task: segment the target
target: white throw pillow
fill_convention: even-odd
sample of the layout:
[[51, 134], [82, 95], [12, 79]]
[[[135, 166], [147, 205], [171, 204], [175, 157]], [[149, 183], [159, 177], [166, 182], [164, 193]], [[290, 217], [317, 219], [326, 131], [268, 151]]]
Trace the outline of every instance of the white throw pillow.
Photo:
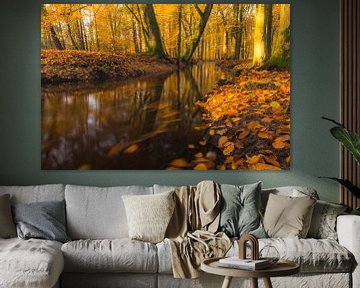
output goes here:
[[152, 195], [126, 195], [122, 196], [126, 212], [129, 229], [129, 238], [154, 243], [161, 242], [164, 238], [165, 233], [173, 213], [175, 205], [175, 202], [173, 196], [174, 191]]

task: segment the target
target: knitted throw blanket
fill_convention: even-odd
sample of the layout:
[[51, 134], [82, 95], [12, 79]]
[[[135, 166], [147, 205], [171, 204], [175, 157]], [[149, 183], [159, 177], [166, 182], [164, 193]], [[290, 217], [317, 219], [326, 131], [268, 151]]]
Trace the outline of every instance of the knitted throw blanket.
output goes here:
[[172, 254], [172, 264], [173, 274], [175, 278], [199, 278], [202, 274], [200, 267], [202, 261], [209, 258], [224, 256], [231, 246], [231, 242], [224, 232], [220, 232], [216, 233], [219, 225], [221, 202], [221, 191], [218, 184], [212, 181], [202, 181], [196, 187], [184, 186], [176, 188], [174, 195], [175, 199], [175, 211], [166, 231], [165, 236], [170, 245]]

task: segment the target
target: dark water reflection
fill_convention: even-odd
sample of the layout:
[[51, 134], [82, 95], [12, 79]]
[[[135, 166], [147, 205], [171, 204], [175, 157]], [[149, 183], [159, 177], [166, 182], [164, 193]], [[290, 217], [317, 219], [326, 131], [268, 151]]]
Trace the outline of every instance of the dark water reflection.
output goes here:
[[212, 88], [221, 75], [220, 69], [213, 63], [203, 63], [190, 68], [174, 72], [170, 74], [118, 82], [107, 82], [77, 85], [73, 84], [66, 86], [59, 85], [42, 87], [42, 169], [165, 169], [172, 160], [182, 157], [188, 144], [195, 143], [200, 139], [202, 132], [192, 128], [201, 124], [201, 116], [195, 104], [205, 94]]

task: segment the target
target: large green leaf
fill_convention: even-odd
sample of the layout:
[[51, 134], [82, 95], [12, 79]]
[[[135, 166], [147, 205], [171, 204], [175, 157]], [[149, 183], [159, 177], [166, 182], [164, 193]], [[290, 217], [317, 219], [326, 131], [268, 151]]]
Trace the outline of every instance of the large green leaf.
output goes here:
[[337, 126], [339, 127], [334, 127], [330, 130], [333, 136], [343, 144], [353, 155], [355, 159], [358, 163], [360, 166], [360, 136], [353, 132], [346, 129], [346, 128]]
[[330, 121], [336, 124], [337, 126], [332, 128], [330, 131], [331, 131], [332, 135], [344, 145], [352, 154], [359, 165], [360, 165], [360, 136], [356, 134], [356, 133], [349, 130], [343, 125], [331, 119], [324, 117], [322, 118], [329, 121]]
[[336, 181], [342, 185], [352, 193], [356, 198], [360, 198], [360, 188], [354, 185], [351, 181], [343, 179], [341, 179], [334, 177], [317, 177], [320, 178], [325, 178], [330, 179]]

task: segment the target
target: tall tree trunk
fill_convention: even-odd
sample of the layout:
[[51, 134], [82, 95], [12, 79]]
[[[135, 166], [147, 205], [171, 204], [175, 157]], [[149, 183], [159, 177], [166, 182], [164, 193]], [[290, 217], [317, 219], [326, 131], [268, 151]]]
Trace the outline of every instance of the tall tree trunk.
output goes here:
[[60, 39], [58, 37], [53, 25], [51, 25], [50, 28], [50, 32], [52, 40], [53, 41], [56, 48], [56, 49], [60, 50], [64, 50], [64, 48], [62, 44], [61, 43]]
[[183, 58], [186, 62], [190, 62], [195, 51], [198, 46], [198, 45], [203, 34], [210, 15], [212, 10], [213, 4], [206, 4], [206, 6], [204, 12], [201, 11], [197, 4], [194, 4], [196, 9], [199, 14], [201, 18], [198, 26], [198, 30], [196, 32], [194, 37], [193, 38], [190, 46], [185, 53]]
[[140, 51], [138, 41], [138, 35], [134, 19], [132, 19], [132, 33], [134, 45], [134, 49], [136, 54], [140, 53]]
[[254, 45], [253, 62], [253, 66], [258, 67], [262, 65], [263, 65], [265, 58], [265, 9], [264, 4], [256, 4], [255, 24], [254, 37]]
[[272, 38], [272, 4], [264, 4], [265, 6], [265, 22], [266, 44], [265, 57], [265, 61], [269, 59], [271, 56]]
[[[133, 16], [136, 21], [141, 28], [141, 31], [140, 29], [138, 30], [142, 32], [140, 33], [139, 31], [140, 41], [140, 49], [142, 50], [141, 36], [143, 36], [145, 44], [147, 51], [151, 50], [150, 49], [149, 37], [150, 37], [148, 29], [145, 26], [141, 12], [139, 4], [134, 4], [132, 5], [136, 5], [136, 12], [133, 8], [133, 6], [128, 5], [130, 4], [125, 4], [125, 6]], [[137, 15], [136, 13], [137, 11]]]
[[155, 41], [154, 54], [159, 58], [167, 58], [167, 57], [163, 43], [159, 26], [156, 17], [155, 12], [153, 6], [153, 4], [145, 4], [145, 7], [144, 12], [150, 27], [150, 29]]
[[179, 65], [181, 61], [181, 53], [182, 35], [182, 4], [179, 4], [178, 15], [178, 30], [177, 47], [177, 59]]
[[79, 21], [78, 19], [77, 24], [78, 40], [80, 45], [80, 49], [83, 50], [85, 50], [85, 46], [83, 33], [82, 26], [80, 20]]
[[274, 36], [273, 43], [272, 53], [272, 57], [276, 59], [280, 59], [284, 58], [286, 52], [289, 48], [289, 39], [286, 39], [285, 35], [287, 30], [290, 28], [290, 5], [288, 4], [280, 4], [280, 13], [279, 26]]
[[95, 12], [94, 13], [94, 27], [95, 33], [96, 47], [97, 51], [100, 51], [100, 43], [98, 33], [98, 27], [97, 20]]
[[61, 22], [58, 23], [60, 37], [62, 46], [63, 46], [64, 50], [66, 50], [66, 44], [64, 35]]
[[87, 36], [85, 28], [84, 21], [82, 20], [80, 20], [82, 35], [83, 42], [84, 44], [84, 48], [85, 50], [89, 50], [89, 48]]
[[235, 39], [234, 58], [235, 59], [240, 59], [241, 44], [242, 36], [241, 30], [242, 26], [242, 12], [239, 10], [241, 9], [240, 6], [242, 4], [233, 4], [233, 13], [235, 21], [235, 24], [233, 28], [233, 34]]
[[73, 48], [73, 49], [78, 50], [79, 48], [73, 36], [71, 27], [69, 23], [67, 23], [67, 26], [69, 35]]

